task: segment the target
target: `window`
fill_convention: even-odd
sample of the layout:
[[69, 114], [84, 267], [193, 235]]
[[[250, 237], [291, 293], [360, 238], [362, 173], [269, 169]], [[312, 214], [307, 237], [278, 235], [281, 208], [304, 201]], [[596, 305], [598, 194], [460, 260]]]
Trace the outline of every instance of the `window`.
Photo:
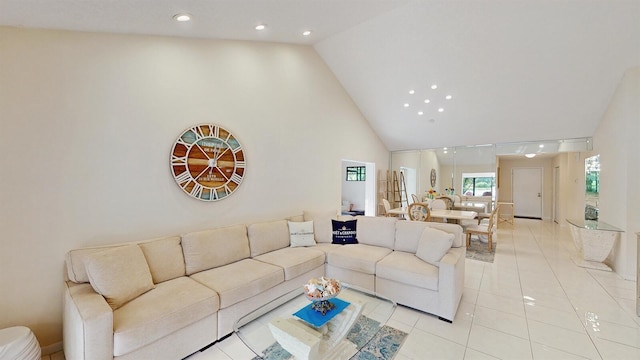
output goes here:
[[493, 196], [495, 192], [495, 172], [489, 173], [462, 173], [462, 195], [471, 196]]
[[347, 167], [346, 170], [346, 181], [366, 181], [366, 167], [364, 166], [355, 166], [353, 167]]

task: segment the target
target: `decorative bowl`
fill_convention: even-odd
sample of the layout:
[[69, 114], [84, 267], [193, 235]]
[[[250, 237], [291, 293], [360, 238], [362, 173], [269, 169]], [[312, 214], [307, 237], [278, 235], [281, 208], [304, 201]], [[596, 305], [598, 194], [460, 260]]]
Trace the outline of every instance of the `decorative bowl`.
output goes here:
[[323, 277], [316, 279], [317, 278], [310, 279], [308, 283], [304, 285], [304, 293], [306, 298], [312, 302], [312, 309], [321, 313], [324, 315], [336, 306], [329, 301], [329, 300], [337, 296], [341, 290], [341, 285], [339, 280]]

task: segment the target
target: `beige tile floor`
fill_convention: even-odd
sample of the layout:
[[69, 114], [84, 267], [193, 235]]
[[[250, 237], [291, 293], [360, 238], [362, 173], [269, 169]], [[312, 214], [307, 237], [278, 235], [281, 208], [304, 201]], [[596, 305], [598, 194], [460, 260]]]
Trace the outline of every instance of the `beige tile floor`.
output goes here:
[[[397, 360], [419, 359], [640, 359], [640, 318], [635, 315], [636, 282], [624, 280], [616, 273], [580, 268], [570, 258], [576, 253], [568, 227], [545, 221], [516, 219], [515, 225], [501, 223], [497, 236], [497, 249], [495, 261], [491, 264], [467, 259], [464, 295], [453, 324], [444, 323], [433, 316], [401, 306], [397, 308], [387, 324], [409, 333], [396, 358]], [[255, 356], [236, 336], [232, 336], [201, 353], [193, 355], [189, 360], [209, 360], [250, 359]], [[65, 358], [60, 353], [42, 357], [47, 360], [57, 360]]]

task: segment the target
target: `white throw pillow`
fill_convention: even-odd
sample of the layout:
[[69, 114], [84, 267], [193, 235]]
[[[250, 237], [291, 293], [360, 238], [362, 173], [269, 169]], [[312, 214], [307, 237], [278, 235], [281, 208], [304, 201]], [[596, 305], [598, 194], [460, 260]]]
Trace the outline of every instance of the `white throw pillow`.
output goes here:
[[138, 245], [126, 245], [90, 254], [85, 258], [85, 266], [90, 283], [95, 291], [103, 296], [112, 309], [115, 310], [123, 305], [155, 287], [152, 280], [152, 276], [144, 255], [141, 249]]
[[427, 227], [422, 233], [416, 253], [417, 257], [426, 262], [435, 266], [438, 266], [440, 261], [444, 255], [448, 252], [452, 245], [454, 237], [454, 235], [443, 231]]
[[288, 221], [290, 236], [290, 247], [312, 246], [316, 245], [314, 237], [314, 228], [313, 221], [300, 222], [296, 222]]

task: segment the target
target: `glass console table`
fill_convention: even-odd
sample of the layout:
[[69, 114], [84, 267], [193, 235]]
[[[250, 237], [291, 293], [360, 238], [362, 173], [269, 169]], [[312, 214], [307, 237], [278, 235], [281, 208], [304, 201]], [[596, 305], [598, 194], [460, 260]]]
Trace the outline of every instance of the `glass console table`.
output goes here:
[[566, 220], [571, 226], [571, 232], [574, 243], [582, 255], [582, 259], [574, 258], [574, 262], [579, 266], [589, 268], [608, 271], [613, 271], [610, 267], [603, 263], [609, 255], [619, 235], [623, 230], [601, 221], [568, 219]]

